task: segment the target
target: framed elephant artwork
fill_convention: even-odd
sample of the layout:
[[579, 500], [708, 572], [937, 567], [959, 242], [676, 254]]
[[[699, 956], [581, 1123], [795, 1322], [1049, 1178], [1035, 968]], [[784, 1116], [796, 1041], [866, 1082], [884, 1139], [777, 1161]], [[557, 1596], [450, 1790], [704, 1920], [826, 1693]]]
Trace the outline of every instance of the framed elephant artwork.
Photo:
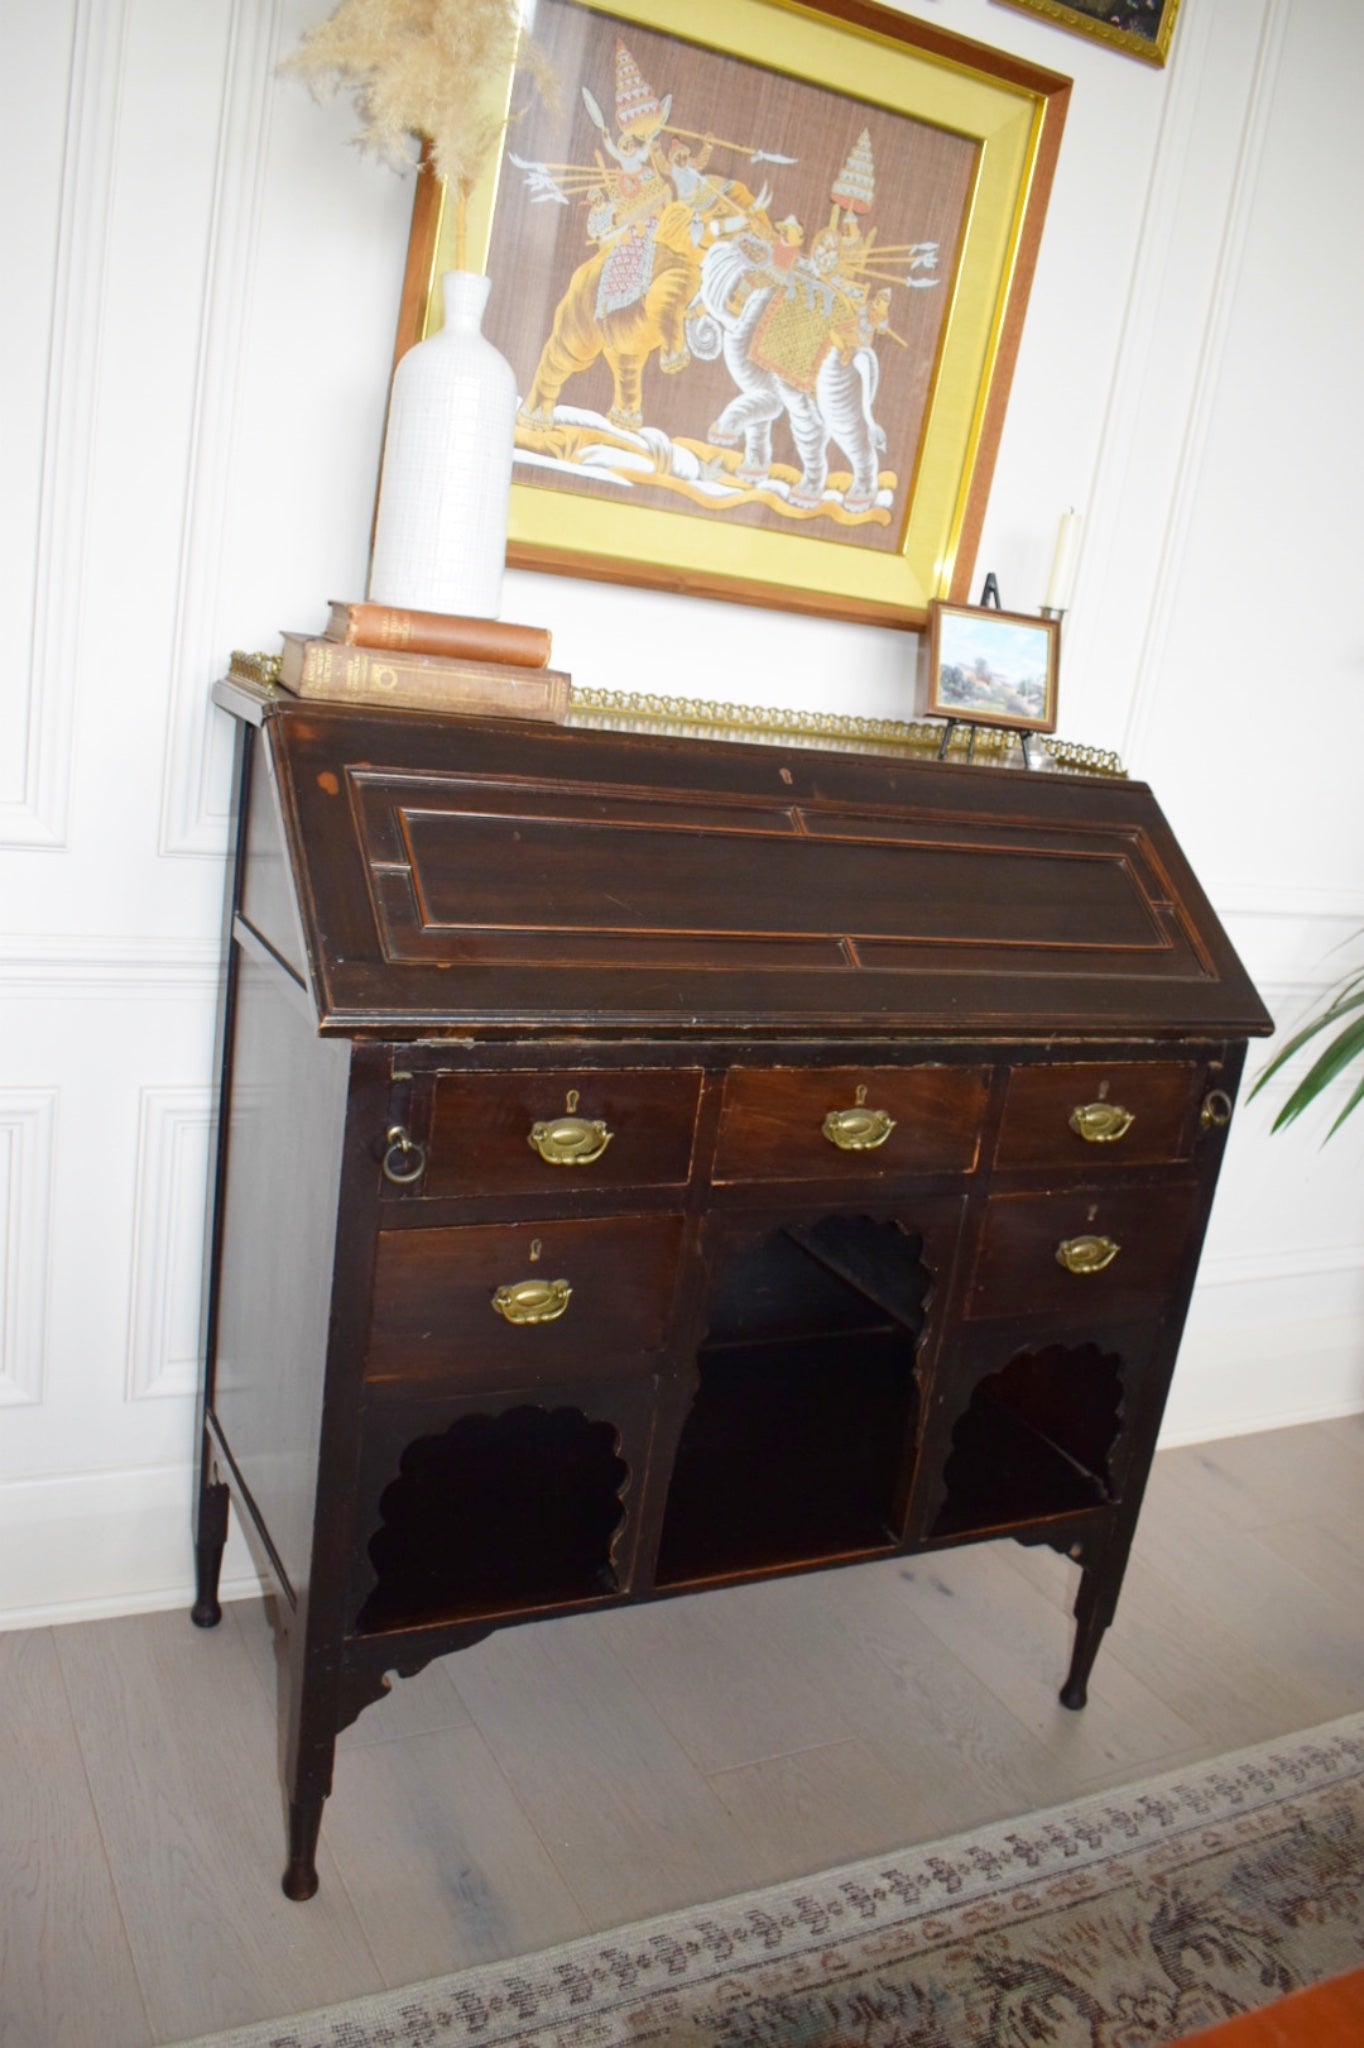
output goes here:
[[[523, 73], [508, 81], [506, 142], [468, 208], [469, 247], [492, 281], [484, 331], [514, 366], [519, 392], [508, 557], [509, 563], [893, 625], [921, 626], [932, 600], [966, 595], [1069, 93], [1069, 80], [862, 0], [534, 0], [533, 31], [559, 89], [538, 94]], [[453, 266], [453, 213], [437, 180], [423, 170], [414, 208], [398, 355], [440, 322], [439, 274]]]

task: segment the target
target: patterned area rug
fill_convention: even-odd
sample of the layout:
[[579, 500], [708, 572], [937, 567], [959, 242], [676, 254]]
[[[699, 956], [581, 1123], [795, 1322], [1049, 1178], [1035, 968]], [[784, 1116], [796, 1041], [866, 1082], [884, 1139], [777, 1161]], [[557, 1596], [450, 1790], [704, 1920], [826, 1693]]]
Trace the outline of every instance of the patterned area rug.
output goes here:
[[1139, 1785], [930, 1845], [339, 2007], [212, 2037], [212, 2048], [539, 2048], [1153, 2048], [1364, 1962], [1364, 1714]]

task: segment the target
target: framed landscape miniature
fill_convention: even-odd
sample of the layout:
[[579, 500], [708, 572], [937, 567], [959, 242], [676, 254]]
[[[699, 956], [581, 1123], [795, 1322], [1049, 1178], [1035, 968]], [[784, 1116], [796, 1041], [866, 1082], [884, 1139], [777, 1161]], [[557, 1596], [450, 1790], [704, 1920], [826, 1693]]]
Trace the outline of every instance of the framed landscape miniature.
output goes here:
[[930, 608], [929, 630], [922, 645], [921, 709], [926, 715], [1049, 735], [1056, 730], [1059, 639], [1059, 619], [935, 601]]
[[[921, 624], [933, 598], [966, 596], [1069, 92], [1069, 80], [862, 0], [616, 0], [610, 11], [587, 0], [537, 0], [533, 33], [558, 82], [552, 105], [523, 74], [507, 81], [507, 142], [467, 206], [468, 260], [492, 279], [484, 332], [513, 365], [519, 393], [509, 563], [892, 624]], [[438, 275], [452, 268], [456, 209], [424, 171], [414, 214], [398, 354], [440, 324]]]

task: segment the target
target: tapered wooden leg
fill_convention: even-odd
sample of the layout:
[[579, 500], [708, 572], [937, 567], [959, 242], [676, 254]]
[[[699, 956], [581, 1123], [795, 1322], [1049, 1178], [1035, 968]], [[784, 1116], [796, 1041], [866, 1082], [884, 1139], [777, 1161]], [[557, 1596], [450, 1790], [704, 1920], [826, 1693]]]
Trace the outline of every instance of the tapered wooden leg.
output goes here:
[[1127, 1545], [1122, 1543], [1099, 1555], [1097, 1562], [1084, 1565], [1075, 1605], [1076, 1631], [1070, 1668], [1059, 1697], [1063, 1706], [1074, 1711], [1082, 1710], [1087, 1700], [1087, 1686], [1103, 1635], [1113, 1619], [1126, 1564]]
[[221, 1565], [228, 1531], [229, 1488], [221, 1482], [211, 1481], [200, 1486], [195, 1525], [196, 1598], [190, 1617], [199, 1628], [212, 1628], [220, 1622], [222, 1612], [218, 1594]]
[[289, 1804], [288, 1835], [288, 1862], [281, 1885], [285, 1895], [295, 1902], [305, 1902], [315, 1895], [319, 1882], [316, 1864], [316, 1854], [325, 1797], [318, 1796], [304, 1800], [291, 1800]]
[[324, 1804], [332, 1788], [338, 1711], [338, 1659], [324, 1640], [319, 1648], [316, 1613], [309, 1616], [306, 1597], [288, 1621], [284, 1695], [285, 1727], [284, 1787], [288, 1821], [288, 1860], [283, 1878], [284, 1895], [297, 1902], [311, 1899], [319, 1888], [316, 1855]]
[[1107, 1623], [1090, 1616], [1081, 1620], [1077, 1614], [1077, 1630], [1069, 1672], [1059, 1695], [1061, 1704], [1072, 1711], [1083, 1709], [1087, 1702], [1087, 1685]]

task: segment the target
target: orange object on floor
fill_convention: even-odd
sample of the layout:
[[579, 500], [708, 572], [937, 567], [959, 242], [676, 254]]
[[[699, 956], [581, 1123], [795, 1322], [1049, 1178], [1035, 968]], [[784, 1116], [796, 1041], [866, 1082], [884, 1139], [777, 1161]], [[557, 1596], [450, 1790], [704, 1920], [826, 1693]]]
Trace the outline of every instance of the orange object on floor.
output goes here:
[[1292, 1994], [1271, 2006], [1238, 2017], [1220, 2026], [1186, 2037], [1180, 2048], [1360, 2048], [1364, 2041], [1364, 1968]]

